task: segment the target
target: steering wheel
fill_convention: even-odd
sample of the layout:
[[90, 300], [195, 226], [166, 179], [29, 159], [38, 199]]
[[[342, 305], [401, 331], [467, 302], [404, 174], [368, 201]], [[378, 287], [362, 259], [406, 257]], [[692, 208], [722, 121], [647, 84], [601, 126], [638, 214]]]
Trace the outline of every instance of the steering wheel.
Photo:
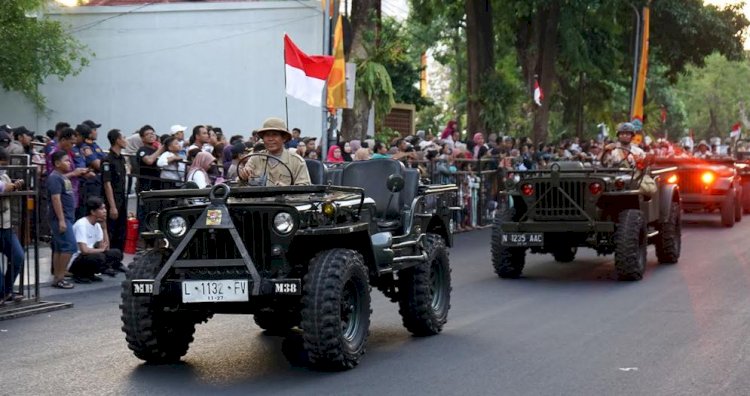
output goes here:
[[289, 174], [291, 181], [290, 185], [294, 185], [295, 180], [294, 175], [292, 171], [287, 164], [283, 163], [279, 158], [269, 154], [265, 153], [252, 153], [247, 155], [240, 159], [237, 166], [238, 174], [239, 179], [239, 170], [244, 168], [245, 164], [253, 157], [266, 157], [264, 168], [261, 176], [257, 178], [257, 181], [253, 181], [251, 176], [248, 180], [238, 179], [243, 182], [246, 182], [250, 185], [261, 186], [265, 186], [267, 181], [267, 174], [268, 164], [270, 160], [276, 161], [284, 167]]
[[618, 149], [625, 152], [626, 154], [624, 158], [617, 163], [612, 165], [617, 168], [621, 168], [624, 163], [630, 165], [628, 161], [628, 157], [632, 156], [635, 163], [635, 156], [632, 152], [632, 151], [627, 148], [621, 146], [617, 146], [612, 149], [606, 150], [602, 153], [602, 156], [600, 160], [601, 163], [604, 163], [605, 156], [610, 152]]

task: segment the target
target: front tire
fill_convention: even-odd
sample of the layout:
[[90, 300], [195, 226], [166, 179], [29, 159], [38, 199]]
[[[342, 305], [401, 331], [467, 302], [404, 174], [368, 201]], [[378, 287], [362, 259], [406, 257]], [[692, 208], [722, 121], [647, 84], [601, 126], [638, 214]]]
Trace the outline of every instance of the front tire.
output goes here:
[[428, 261], [398, 272], [399, 305], [399, 312], [402, 316], [403, 324], [414, 336], [428, 336], [438, 334], [446, 323], [450, 304], [451, 280], [448, 253], [443, 238], [435, 234], [426, 234], [425, 245], [428, 256]]
[[720, 209], [722, 226], [729, 228], [733, 227], [736, 221], [735, 214], [735, 204], [734, 193], [730, 193], [725, 200]]
[[190, 313], [182, 312], [166, 312], [160, 303], [158, 297], [150, 296], [132, 296], [131, 283], [133, 279], [154, 279], [167, 257], [167, 252], [160, 250], [152, 250], [136, 258], [130, 266], [122, 285], [121, 319], [123, 323], [122, 329], [125, 333], [128, 346], [138, 358], [150, 363], [171, 363], [179, 361], [187, 352], [195, 330], [195, 324], [207, 320], [206, 316], [200, 317]]
[[491, 243], [492, 264], [495, 272], [500, 278], [509, 279], [516, 279], [521, 276], [525, 263], [525, 248], [503, 246], [502, 241], [502, 225], [503, 223], [512, 221], [515, 212], [514, 208], [503, 207], [497, 211], [493, 223]]
[[647, 241], [646, 226], [643, 214], [640, 210], [630, 209], [621, 212], [619, 216], [619, 223], [615, 232], [615, 267], [619, 281], [634, 281], [641, 280], [645, 271], [647, 254]]
[[673, 264], [679, 261], [681, 249], [681, 220], [680, 205], [676, 202], [672, 202], [670, 206], [670, 212], [667, 221], [661, 224], [659, 232], [655, 242], [656, 253], [659, 263], [666, 264]]
[[303, 343], [312, 367], [325, 370], [343, 370], [355, 367], [365, 352], [369, 329], [371, 309], [370, 304], [370, 288], [367, 268], [364, 264], [362, 256], [356, 251], [348, 249], [331, 249], [319, 253], [311, 260], [308, 273], [304, 276], [302, 317], [301, 326], [303, 333]]

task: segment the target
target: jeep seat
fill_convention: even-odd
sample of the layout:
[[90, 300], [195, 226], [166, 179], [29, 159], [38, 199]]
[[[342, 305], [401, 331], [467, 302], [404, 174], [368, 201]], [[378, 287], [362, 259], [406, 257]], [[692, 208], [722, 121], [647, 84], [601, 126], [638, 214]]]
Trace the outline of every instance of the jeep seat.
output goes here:
[[336, 168], [328, 169], [326, 171], [324, 183], [327, 184], [337, 185], [341, 185], [342, 170], [341, 166]]
[[411, 168], [407, 168], [403, 170], [403, 174], [405, 181], [403, 190], [400, 193], [401, 202], [401, 206], [405, 209], [410, 209], [414, 199], [416, 196], [419, 184], [420, 174], [418, 169]]
[[390, 159], [375, 159], [373, 160], [351, 162], [344, 167], [341, 176], [341, 185], [364, 188], [366, 196], [371, 198], [375, 201], [376, 209], [375, 217], [380, 231], [395, 231], [401, 227], [400, 214], [400, 193], [393, 193], [387, 189], [386, 184], [389, 176], [393, 174], [403, 175], [401, 162]]
[[325, 167], [321, 161], [309, 159], [304, 159], [310, 176], [311, 183], [314, 185], [322, 185], [326, 184], [325, 178], [326, 174], [326, 170]]

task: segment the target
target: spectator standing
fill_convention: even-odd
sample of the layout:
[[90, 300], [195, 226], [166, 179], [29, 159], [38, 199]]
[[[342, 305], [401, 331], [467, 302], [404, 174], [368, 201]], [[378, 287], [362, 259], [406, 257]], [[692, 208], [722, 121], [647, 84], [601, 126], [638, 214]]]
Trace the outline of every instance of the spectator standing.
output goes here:
[[[192, 135], [190, 138], [190, 145], [187, 150], [190, 154], [194, 149], [198, 149], [201, 151], [212, 153], [213, 147], [210, 143], [211, 137], [206, 126], [202, 125], [197, 125], [193, 128]], [[187, 160], [192, 160], [189, 156]]]
[[122, 252], [117, 249], [110, 249], [107, 232], [102, 229], [101, 224], [106, 221], [107, 209], [102, 199], [98, 197], [90, 197], [86, 203], [86, 215], [75, 222], [73, 228], [77, 246], [77, 252], [73, 255], [70, 270], [76, 283], [88, 283], [102, 280], [95, 273], [102, 273], [114, 277], [117, 270], [125, 271], [121, 263], [123, 256]]
[[211, 185], [211, 183], [208, 172], [215, 159], [209, 152], [198, 152], [189, 169], [186, 181], [189, 182], [191, 181], [196, 183], [199, 188], [205, 188]]
[[169, 183], [169, 186], [163, 185], [162, 188], [172, 188], [181, 186], [185, 176], [185, 163], [179, 153], [180, 149], [179, 141], [173, 136], [169, 136], [164, 143], [165, 151], [160, 155], [157, 161], [157, 165], [161, 170], [160, 175], [161, 179], [173, 180], [175, 183], [171, 183], [162, 181], [162, 185]]
[[342, 156], [342, 151], [340, 146], [336, 145], [332, 145], [329, 149], [327, 155], [326, 162], [331, 163], [343, 163], [344, 161], [343, 157]]
[[238, 176], [238, 171], [237, 169], [239, 162], [245, 151], [245, 145], [240, 141], [234, 144], [231, 148], [231, 156], [232, 160], [227, 168], [227, 174], [225, 177], [225, 179], [230, 181], [237, 180]]
[[306, 157], [304, 158], [310, 158], [313, 152], [316, 152], [316, 142], [317, 138], [315, 137], [307, 137], [302, 140], [306, 145], [306, 153], [305, 151]]
[[139, 169], [137, 176], [139, 177], [137, 191], [138, 193], [150, 190], [157, 190], [161, 188], [160, 177], [160, 169], [156, 166], [156, 162], [161, 154], [164, 152], [164, 146], [157, 146], [156, 141], [156, 135], [153, 128], [149, 125], [145, 125], [138, 131], [143, 143], [136, 153], [138, 161]]
[[391, 158], [391, 157], [387, 152], [388, 150], [385, 145], [381, 142], [376, 142], [373, 149], [374, 151], [373, 156], [372, 154], [371, 159], [376, 159]]
[[300, 141], [301, 130], [298, 128], [293, 128], [291, 132], [292, 132], [292, 138], [286, 143], [285, 147], [288, 148], [296, 149], [301, 140]]
[[[1, 264], [0, 268], [0, 305], [7, 301], [19, 301], [23, 299], [23, 295], [13, 293], [13, 286], [22, 269], [24, 258], [24, 252], [19, 240], [12, 227], [11, 222], [11, 211], [10, 198], [0, 198], [0, 252], [6, 256], [8, 264], [5, 275]], [[20, 179], [13, 182], [6, 172], [0, 173], [0, 193], [8, 193], [19, 190], [23, 187], [24, 181]], [[9, 165], [9, 155], [7, 151], [0, 148], [0, 166], [5, 166]]]
[[35, 132], [29, 130], [24, 126], [20, 126], [13, 129], [14, 140], [10, 144], [8, 148], [7, 153], [11, 155], [21, 155], [25, 154], [30, 156], [30, 160], [36, 155], [31, 144], [34, 138]]
[[235, 135], [230, 138], [229, 145], [227, 145], [223, 148], [222, 161], [223, 177], [229, 181], [228, 172], [230, 166], [231, 166], [234, 157], [233, 152], [233, 147], [237, 142], [242, 143], [243, 139], [242, 135]]
[[176, 138], [180, 145], [180, 156], [186, 159], [187, 150], [185, 149], [184, 132], [188, 127], [178, 124], [170, 126], [171, 135]]
[[83, 182], [83, 192], [81, 201], [81, 206], [85, 203], [88, 197], [103, 197], [103, 190], [101, 176], [101, 163], [106, 155], [97, 142], [98, 129], [102, 124], [97, 124], [90, 120], [87, 120], [82, 125], [89, 127], [81, 129], [81, 134], [83, 141], [80, 146], [80, 150], [85, 162], [86, 167], [92, 170], [87, 175]]
[[113, 249], [123, 250], [125, 241], [127, 213], [127, 202], [126, 182], [127, 178], [125, 157], [121, 154], [127, 144], [126, 140], [119, 129], [114, 129], [109, 132], [107, 136], [111, 146], [109, 153], [102, 163], [102, 178], [104, 186], [104, 193], [108, 209], [108, 223], [107, 228], [111, 236], [110, 245]]
[[[51, 156], [54, 169], [47, 179], [47, 190], [50, 197], [50, 205], [49, 210], [50, 226], [53, 236], [53, 246], [52, 264], [54, 277], [52, 287], [71, 290], [74, 286], [65, 280], [64, 276], [71, 257], [77, 250], [75, 237], [73, 231], [73, 223], [75, 219], [75, 199], [71, 181], [65, 175], [71, 171], [71, 160], [65, 149], [54, 152]], [[72, 130], [68, 128], [61, 133], [60, 144], [67, 139], [66, 133], [72, 135]]]

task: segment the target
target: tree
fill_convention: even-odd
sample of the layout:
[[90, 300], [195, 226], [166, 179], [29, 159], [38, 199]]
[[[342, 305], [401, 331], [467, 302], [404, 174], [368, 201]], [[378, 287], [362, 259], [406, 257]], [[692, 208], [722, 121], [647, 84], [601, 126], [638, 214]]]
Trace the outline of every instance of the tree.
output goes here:
[[471, 0], [465, 0], [467, 49], [467, 69], [468, 73], [467, 86], [468, 99], [467, 104], [468, 115], [467, 120], [467, 127], [470, 134], [477, 132], [487, 132], [488, 127], [481, 118], [482, 105], [481, 98], [482, 79], [491, 75], [494, 68], [494, 39], [492, 21], [492, 12], [489, 1]]
[[694, 128], [697, 137], [706, 138], [716, 136], [727, 137], [732, 124], [740, 120], [741, 103], [750, 103], [750, 94], [740, 82], [750, 81], [750, 64], [747, 60], [737, 61], [730, 61], [720, 54], [713, 54], [705, 59], [704, 67], [689, 66], [686, 72], [677, 85], [677, 94], [684, 101], [688, 120], [688, 125]]
[[40, 112], [46, 110], [45, 98], [38, 89], [49, 76], [56, 76], [61, 80], [68, 76], [77, 74], [88, 64], [86, 48], [67, 33], [61, 23], [48, 18], [33, 16], [42, 14], [47, 0], [1, 0], [0, 5], [0, 84], [5, 90], [19, 92], [29, 99]]

